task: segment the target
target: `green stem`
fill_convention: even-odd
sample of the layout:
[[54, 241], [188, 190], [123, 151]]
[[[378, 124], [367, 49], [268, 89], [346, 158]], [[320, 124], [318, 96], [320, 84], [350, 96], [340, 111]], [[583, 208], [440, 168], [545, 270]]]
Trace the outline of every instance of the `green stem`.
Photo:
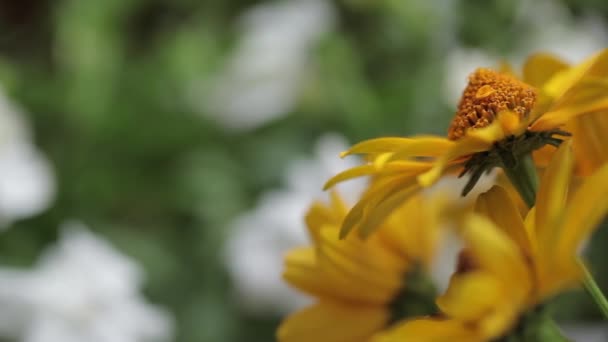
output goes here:
[[535, 205], [536, 194], [539, 184], [537, 172], [531, 155], [529, 154], [522, 157], [509, 167], [508, 165], [513, 163], [504, 163], [503, 169], [511, 182], [517, 190], [527, 205], [531, 208]]
[[584, 282], [585, 288], [587, 292], [593, 299], [596, 304], [606, 319], [608, 319], [608, 301], [595, 281], [592, 275], [584, 263], [580, 259], [579, 264], [584, 274]]

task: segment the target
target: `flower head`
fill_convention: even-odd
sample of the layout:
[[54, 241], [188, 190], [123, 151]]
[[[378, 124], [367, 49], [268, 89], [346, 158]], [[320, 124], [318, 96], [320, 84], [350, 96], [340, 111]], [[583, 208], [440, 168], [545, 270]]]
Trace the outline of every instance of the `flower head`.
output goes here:
[[539, 309], [549, 298], [579, 285], [582, 281], [584, 271], [577, 256], [577, 252], [582, 242], [591, 234], [608, 210], [608, 165], [603, 167], [585, 181], [568, 201], [568, 185], [572, 174], [574, 161], [569, 142], [560, 147], [548, 168], [541, 184], [536, 206], [529, 211], [525, 217], [521, 216], [515, 204], [503, 188], [495, 187], [479, 197], [476, 212], [468, 214], [461, 222], [459, 232], [466, 246], [461, 255], [459, 269], [453, 277], [447, 292], [437, 299], [437, 304], [444, 316], [433, 319], [425, 318], [406, 322], [380, 337], [380, 341], [392, 341], [399, 337], [417, 337], [416, 341], [436, 341], [443, 337], [463, 337], [463, 341], [488, 341], [509, 334], [515, 326], [523, 324], [521, 317]]
[[435, 213], [429, 212], [438, 208], [427, 201], [425, 206], [421, 197], [414, 197], [394, 213], [376, 235], [366, 241], [355, 235], [342, 240], [338, 239], [338, 229], [348, 209], [338, 194], [333, 193], [331, 204], [314, 203], [305, 218], [313, 246], [294, 249], [286, 256], [284, 278], [294, 287], [315, 297], [317, 303], [293, 314], [282, 323], [277, 333], [279, 341], [334, 341], [339, 340], [366, 341], [379, 331], [384, 329], [395, 320], [408, 315], [432, 313], [433, 307], [434, 287], [425, 281], [425, 272], [428, 268], [440, 236]]
[[[547, 145], [555, 147], [572, 134], [562, 130], [577, 119], [608, 110], [608, 50], [604, 50], [576, 67], [566, 67], [543, 55], [534, 55], [525, 63], [522, 81], [506, 71], [500, 72], [487, 69], [479, 69], [470, 77], [447, 137], [430, 136], [377, 138], [358, 143], [341, 155], [362, 154], [367, 157], [368, 163], [345, 171], [335, 176], [327, 182], [326, 188], [346, 180], [371, 174], [375, 180], [366, 193], [347, 215], [342, 228], [342, 236], [355, 228], [365, 237], [403, 201], [417, 192], [420, 188], [432, 185], [446, 172], [458, 172], [471, 178], [463, 190], [463, 194], [468, 193], [483, 174], [495, 167], [514, 168], [525, 157]], [[598, 144], [599, 137], [590, 143]]]
[[448, 139], [456, 140], [465, 136], [467, 130], [471, 128], [480, 128], [488, 126], [500, 112], [513, 111], [521, 119], [526, 118], [532, 109], [537, 97], [537, 90], [531, 86], [510, 75], [485, 68], [481, 68], [475, 71], [470, 77], [459, 104], [457, 113], [452, 121], [448, 131]]

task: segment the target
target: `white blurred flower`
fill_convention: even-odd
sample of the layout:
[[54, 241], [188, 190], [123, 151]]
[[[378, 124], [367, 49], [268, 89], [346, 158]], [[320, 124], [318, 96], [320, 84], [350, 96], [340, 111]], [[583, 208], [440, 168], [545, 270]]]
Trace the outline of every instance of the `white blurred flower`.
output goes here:
[[[308, 303], [308, 298], [290, 288], [281, 278], [284, 253], [294, 247], [308, 244], [304, 222], [304, 215], [313, 200], [328, 198], [321, 190], [324, 182], [336, 173], [359, 164], [355, 157], [344, 160], [338, 158], [339, 153], [347, 149], [348, 145], [345, 139], [336, 135], [326, 135], [317, 140], [314, 158], [296, 160], [290, 164], [285, 176], [285, 187], [262, 194], [256, 208], [243, 214], [235, 220], [231, 237], [226, 246], [226, 263], [233, 280], [238, 298], [244, 309], [256, 314], [286, 314]], [[347, 201], [354, 203], [364, 186], [364, 181], [351, 181], [341, 185], [338, 189]]]
[[239, 43], [225, 68], [211, 84], [205, 84], [209, 91], [200, 99], [200, 89], [194, 89], [193, 99], [205, 114], [210, 115], [225, 128], [233, 130], [247, 130], [256, 128], [289, 112], [296, 102], [301, 83], [309, 68], [309, 55], [312, 48], [319, 38], [331, 28], [334, 18], [330, 3], [324, 0], [289, 0], [258, 5], [247, 12], [242, 19], [242, 35]]
[[563, 327], [565, 334], [571, 341], [590, 342], [603, 342], [608, 341], [608, 326], [605, 324], [570, 324]]
[[50, 163], [33, 144], [29, 129], [25, 120], [24, 116], [18, 108], [10, 102], [0, 90], [0, 229], [7, 226], [14, 221], [34, 215], [46, 209], [50, 204], [55, 192], [54, 176]]
[[519, 21], [526, 22], [530, 28], [523, 38], [523, 46], [513, 59], [521, 62], [530, 52], [541, 51], [551, 52], [572, 63], [579, 63], [585, 58], [605, 47], [608, 43], [608, 28], [601, 16], [591, 13], [586, 13], [578, 19], [574, 17], [561, 1], [551, 0], [528, 0], [522, 1], [519, 10]]
[[587, 57], [608, 45], [608, 27], [600, 16], [589, 13], [576, 19], [560, 1], [552, 0], [522, 0], [520, 4], [516, 18], [516, 25], [524, 27], [528, 27], [526, 35], [520, 37], [517, 45], [506, 56], [499, 56], [479, 48], [469, 48], [461, 46], [455, 46], [448, 51], [444, 66], [444, 95], [447, 103], [456, 107], [468, 80], [467, 76], [480, 67], [495, 67], [503, 60], [513, 64], [517, 69], [531, 53], [542, 52], [552, 53], [570, 63], [579, 63]]
[[170, 341], [172, 333], [172, 319], [166, 312], [145, 302], [139, 291], [143, 279], [140, 267], [132, 260], [116, 251], [108, 242], [86, 230], [81, 223], [71, 222], [63, 227], [63, 233], [58, 244], [43, 254], [33, 270], [0, 268], [0, 336], [18, 339], [25, 342], [118, 342]]

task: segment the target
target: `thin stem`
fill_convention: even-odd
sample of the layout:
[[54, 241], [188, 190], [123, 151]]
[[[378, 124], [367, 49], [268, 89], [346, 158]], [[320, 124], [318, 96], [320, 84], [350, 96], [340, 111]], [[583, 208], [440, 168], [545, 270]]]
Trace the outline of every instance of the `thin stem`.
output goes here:
[[511, 182], [517, 190], [528, 207], [531, 208], [535, 205], [535, 200], [539, 182], [536, 170], [532, 157], [529, 154], [516, 161], [512, 168], [506, 165], [502, 167]]
[[584, 263], [580, 259], [578, 262], [583, 271], [584, 277], [584, 282], [585, 288], [588, 294], [592, 297], [596, 304], [599, 308], [606, 319], [608, 319], [608, 301], [595, 281], [592, 275]]

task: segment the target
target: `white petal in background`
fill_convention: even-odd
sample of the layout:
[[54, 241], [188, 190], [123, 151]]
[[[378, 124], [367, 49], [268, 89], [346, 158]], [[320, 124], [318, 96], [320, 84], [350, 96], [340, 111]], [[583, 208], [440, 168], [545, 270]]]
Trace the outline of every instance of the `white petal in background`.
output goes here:
[[561, 2], [554, 0], [523, 0], [520, 4], [514, 25], [528, 28], [525, 36], [520, 38], [520, 45], [512, 49], [508, 55], [500, 56], [478, 48], [455, 46], [448, 51], [444, 66], [444, 94], [446, 102], [456, 108], [457, 104], [468, 81], [468, 75], [479, 67], [495, 67], [503, 60], [512, 63], [518, 71], [520, 66], [530, 54], [538, 52], [547, 52], [552, 53], [570, 63], [579, 63], [585, 58], [604, 48], [608, 45], [608, 27], [600, 17], [592, 13], [587, 13], [581, 17], [575, 18]]
[[545, 51], [556, 54], [570, 63], [577, 63], [594, 53], [606, 47], [608, 43], [608, 28], [602, 18], [597, 13], [585, 13], [580, 17], [574, 17], [561, 1], [553, 0], [525, 0], [519, 10], [519, 20], [525, 22], [530, 28], [524, 38], [524, 45], [516, 61], [523, 60], [530, 52]]
[[608, 325], [604, 324], [572, 324], [568, 325], [564, 325], [563, 328], [565, 335], [573, 341], [578, 342], [604, 342], [608, 341]]
[[202, 112], [210, 116], [226, 129], [238, 131], [250, 130], [289, 113], [295, 105], [303, 78], [309, 69], [309, 58], [312, 49], [321, 36], [333, 27], [334, 15], [330, 3], [324, 0], [290, 0], [264, 3], [254, 7], [245, 14], [241, 23], [241, 40], [224, 68], [210, 84], [203, 85], [206, 96], [199, 96], [201, 89], [193, 89], [195, 107], [201, 108]]
[[55, 185], [53, 171], [49, 162], [33, 144], [24, 116], [20, 110], [6, 98], [0, 90], [0, 229], [9, 225], [14, 221], [40, 213], [50, 205], [55, 193]]
[[[225, 249], [226, 263], [235, 287], [235, 295], [244, 309], [254, 314], [281, 315], [292, 311], [308, 303], [308, 298], [292, 289], [282, 280], [281, 275], [283, 268], [283, 257], [286, 252], [295, 247], [309, 244], [304, 223], [304, 215], [313, 199], [327, 200], [327, 195], [321, 191], [324, 182], [336, 173], [359, 163], [355, 157], [342, 160], [337, 155], [348, 148], [346, 140], [340, 136], [332, 134], [323, 136], [316, 142], [315, 157], [296, 160], [289, 165], [285, 178], [285, 186], [262, 195], [254, 209], [243, 214], [234, 221], [232, 233]], [[339, 187], [340, 192], [351, 204], [356, 200], [363, 188], [364, 181], [350, 181]]]
[[38, 264], [31, 270], [0, 268], [0, 336], [18, 339], [25, 342], [151, 342], [171, 341], [172, 336], [173, 319], [165, 310], [147, 303], [140, 293], [143, 277], [142, 270], [135, 262], [117, 251], [106, 241], [90, 232], [81, 223], [71, 222], [64, 225], [60, 242], [41, 255]]

